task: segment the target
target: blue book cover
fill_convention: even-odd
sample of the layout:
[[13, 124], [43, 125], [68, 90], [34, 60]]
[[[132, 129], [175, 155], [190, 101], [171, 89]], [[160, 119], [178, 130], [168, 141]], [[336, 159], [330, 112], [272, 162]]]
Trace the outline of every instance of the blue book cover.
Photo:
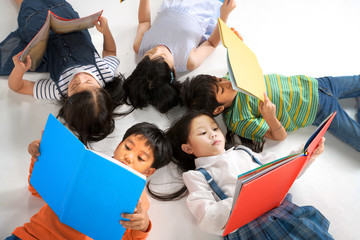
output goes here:
[[124, 220], [121, 216], [122, 213], [133, 213], [134, 210], [146, 184], [146, 177], [129, 167], [114, 159], [88, 149], [61, 123], [52, 115], [50, 114], [45, 127], [40, 146], [40, 155], [34, 166], [31, 177], [30, 182], [44, 200], [57, 215], [61, 222], [73, 228], [94, 239], [121, 239], [125, 231], [119, 221]]

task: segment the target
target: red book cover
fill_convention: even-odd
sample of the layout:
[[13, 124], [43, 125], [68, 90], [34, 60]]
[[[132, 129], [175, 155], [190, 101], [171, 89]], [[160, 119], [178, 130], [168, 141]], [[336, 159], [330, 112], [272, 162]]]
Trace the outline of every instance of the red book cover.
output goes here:
[[304, 151], [301, 153], [282, 158], [240, 175], [239, 174], [237, 186], [235, 193], [233, 208], [223, 234], [224, 236], [234, 231], [274, 208], [279, 206], [287, 194], [293, 183], [307, 163], [312, 153], [324, 135], [337, 112], [334, 112], [317, 128], [305, 144]]

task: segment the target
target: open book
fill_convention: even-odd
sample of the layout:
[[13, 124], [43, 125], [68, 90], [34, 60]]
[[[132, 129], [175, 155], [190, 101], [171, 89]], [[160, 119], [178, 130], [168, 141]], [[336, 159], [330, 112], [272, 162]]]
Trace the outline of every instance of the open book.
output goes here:
[[22, 52], [19, 58], [22, 62], [25, 62], [28, 55], [30, 55], [32, 64], [31, 65], [30, 70], [35, 71], [40, 64], [46, 51], [50, 31], [51, 30], [57, 33], [68, 33], [82, 30], [94, 27], [94, 21], [98, 21], [101, 16], [103, 11], [100, 11], [92, 15], [86, 17], [75, 19], [68, 19], [62, 18], [58, 16], [49, 10], [46, 21], [42, 27], [36, 35], [29, 43]]
[[265, 82], [262, 71], [257, 60], [256, 56], [244, 43], [220, 18], [218, 18], [219, 28], [221, 39], [223, 44], [227, 49], [227, 62], [230, 79], [233, 89], [258, 98], [262, 101], [264, 100], [264, 94], [266, 91], [266, 87]]
[[234, 231], [272, 209], [279, 206], [285, 197], [293, 183], [309, 161], [314, 150], [317, 146], [324, 135], [337, 112], [334, 112], [316, 129], [307, 141], [302, 152], [281, 158], [244, 173], [238, 176], [234, 197], [232, 210], [223, 234], [224, 236]]
[[146, 177], [129, 167], [114, 159], [87, 149], [75, 136], [52, 115], [50, 114], [47, 121], [40, 145], [40, 155], [34, 165], [30, 181], [31, 184], [49, 206], [56, 214], [61, 222], [94, 239], [121, 239], [126, 229], [118, 222], [121, 220], [127, 220], [121, 217], [121, 213], [133, 213], [145, 186], [146, 182]]

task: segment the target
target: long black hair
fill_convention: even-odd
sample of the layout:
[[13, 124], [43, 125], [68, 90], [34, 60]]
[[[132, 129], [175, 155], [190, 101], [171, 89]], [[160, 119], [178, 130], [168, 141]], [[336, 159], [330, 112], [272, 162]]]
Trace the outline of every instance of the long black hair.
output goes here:
[[145, 56], [138, 64], [132, 73], [125, 81], [123, 86], [124, 90], [124, 102], [133, 106], [134, 109], [140, 108], [141, 109], [146, 107], [152, 105], [162, 113], [165, 113], [172, 108], [179, 104], [179, 90], [178, 88], [179, 84], [175, 78], [175, 70], [170, 68], [163, 58], [156, 58], [151, 60], [148, 56]]
[[[189, 111], [172, 124], [170, 128], [167, 130], [166, 134], [171, 144], [172, 148], [173, 156], [172, 161], [177, 167], [179, 175], [185, 172], [196, 169], [195, 162], [196, 157], [192, 154], [189, 154], [183, 151], [181, 145], [188, 143], [188, 137], [190, 132], [191, 122], [196, 118], [204, 115], [213, 118], [211, 115], [206, 112], [202, 111]], [[149, 181], [146, 186], [149, 193], [153, 198], [163, 201], [167, 201], [176, 200], [180, 199], [187, 195], [188, 190], [184, 184], [176, 191], [167, 194], [163, 194], [158, 192], [153, 191], [150, 186], [152, 181]], [[236, 145], [240, 145], [241, 144], [246, 146], [243, 141], [244, 139], [240, 137], [239, 141], [234, 138], [234, 134], [230, 131], [227, 131], [226, 136], [226, 142], [225, 149], [228, 149]]]
[[[195, 156], [184, 152], [181, 147], [182, 144], [186, 144], [188, 141], [188, 137], [190, 130], [192, 120], [200, 116], [205, 115], [211, 117], [207, 113], [198, 111], [191, 111], [184, 114], [181, 118], [174, 122], [171, 126], [166, 132], [166, 134], [170, 142], [172, 147], [173, 155], [172, 161], [177, 167], [180, 174], [187, 171], [191, 170], [195, 170]], [[169, 194], [161, 194], [150, 189], [150, 181], [146, 184], [148, 192], [151, 196], [159, 200], [166, 201], [175, 200], [180, 199], [186, 195], [188, 191], [184, 184], [179, 190]]]
[[87, 90], [77, 93], [67, 98], [62, 100], [62, 106], [58, 113], [58, 117], [61, 117], [66, 123], [70, 130], [71, 130], [76, 134], [80, 141], [86, 145], [90, 142], [99, 141], [103, 139], [113, 131], [115, 126], [113, 115], [114, 106], [110, 96], [103, 88], [96, 88], [91, 91]]

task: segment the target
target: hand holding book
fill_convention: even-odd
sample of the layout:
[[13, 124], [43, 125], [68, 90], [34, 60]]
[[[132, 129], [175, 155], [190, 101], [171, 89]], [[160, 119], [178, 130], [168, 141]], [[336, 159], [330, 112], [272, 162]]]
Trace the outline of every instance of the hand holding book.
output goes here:
[[137, 230], [145, 232], [148, 230], [150, 223], [149, 217], [147, 213], [147, 210], [144, 208], [140, 199], [137, 205], [133, 214], [126, 214], [124, 213], [120, 216], [126, 219], [128, 219], [131, 221], [127, 221], [121, 220], [120, 223], [124, 228], [129, 229]]
[[[121, 239], [126, 229], [119, 224], [122, 213], [132, 213], [137, 205], [146, 183], [146, 177], [128, 166], [112, 158], [88, 149], [61, 123], [53, 115], [49, 116], [41, 141], [37, 140], [31, 143], [28, 150], [31, 155], [36, 155], [38, 159], [35, 163], [31, 176], [30, 183], [59, 218], [59, 221], [94, 239], [100, 239], [105, 237], [109, 239]], [[134, 227], [145, 228], [147, 218], [147, 213], [140, 208], [136, 214], [129, 214], [133, 218], [138, 219]]]
[[100, 11], [92, 15], [86, 17], [75, 19], [66, 19], [56, 15], [50, 11], [48, 11], [47, 19], [46, 20], [42, 27], [33, 39], [29, 43], [21, 53], [19, 57], [20, 61], [25, 62], [27, 61], [29, 55], [31, 59], [31, 65], [30, 70], [35, 71], [40, 64], [46, 51], [49, 36], [50, 32], [50, 29], [55, 32], [61, 34], [79, 31], [93, 27], [94, 27], [94, 21], [98, 21], [101, 16], [103, 11]]
[[301, 152], [296, 154], [292, 154], [276, 160], [244, 173], [238, 176], [233, 205], [231, 213], [224, 232], [224, 236], [246, 224], [270, 210], [279, 206], [285, 197], [293, 183], [315, 159], [319, 155], [324, 151], [324, 135], [336, 114], [336, 111], [323, 121], [306, 142]]
[[266, 88], [262, 70], [257, 60], [256, 55], [243, 43], [242, 38], [235, 32], [237, 31], [231, 30], [219, 17], [218, 21], [219, 25], [219, 29], [221, 40], [223, 44], [227, 49], [227, 61], [230, 78], [234, 90], [256, 97], [262, 101], [264, 100], [263, 94], [266, 90]]

